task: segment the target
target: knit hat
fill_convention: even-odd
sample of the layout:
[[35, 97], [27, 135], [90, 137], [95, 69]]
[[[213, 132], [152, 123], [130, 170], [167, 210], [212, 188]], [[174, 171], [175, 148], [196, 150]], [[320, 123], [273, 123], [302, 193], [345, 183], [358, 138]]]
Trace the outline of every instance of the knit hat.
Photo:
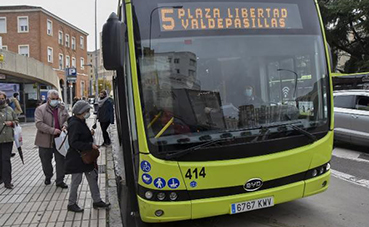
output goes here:
[[81, 100], [77, 102], [76, 102], [74, 106], [73, 105], [72, 113], [76, 115], [79, 115], [84, 113], [91, 108], [88, 102], [84, 101], [85, 100]]

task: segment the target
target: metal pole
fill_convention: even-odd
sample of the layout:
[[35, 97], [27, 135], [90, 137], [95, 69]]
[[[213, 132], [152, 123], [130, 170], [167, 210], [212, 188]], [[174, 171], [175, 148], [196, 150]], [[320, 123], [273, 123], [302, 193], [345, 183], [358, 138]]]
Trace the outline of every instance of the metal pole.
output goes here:
[[95, 0], [95, 103], [98, 99], [99, 90], [98, 87], [98, 54], [97, 49], [98, 51], [97, 38], [98, 40], [97, 33], [97, 0]]
[[63, 100], [66, 106], [67, 106], [68, 103], [67, 98], [67, 87], [68, 89], [67, 82], [67, 71], [68, 70], [64, 69], [65, 73], [64, 84], [64, 93], [63, 91], [64, 95], [64, 99]]
[[73, 97], [73, 82], [70, 82], [70, 108], [72, 108], [73, 99], [72, 95]]

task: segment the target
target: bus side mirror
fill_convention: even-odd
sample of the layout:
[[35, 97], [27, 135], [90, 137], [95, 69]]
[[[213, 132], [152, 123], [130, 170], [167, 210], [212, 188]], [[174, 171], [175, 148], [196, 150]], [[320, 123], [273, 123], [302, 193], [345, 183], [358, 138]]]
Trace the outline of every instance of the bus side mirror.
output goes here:
[[125, 52], [124, 48], [125, 44], [125, 39], [126, 25], [119, 20], [118, 16], [113, 12], [109, 17], [106, 23], [104, 24], [102, 34], [102, 46], [103, 60], [105, 69], [110, 70], [117, 70], [123, 67], [124, 63], [124, 56]]

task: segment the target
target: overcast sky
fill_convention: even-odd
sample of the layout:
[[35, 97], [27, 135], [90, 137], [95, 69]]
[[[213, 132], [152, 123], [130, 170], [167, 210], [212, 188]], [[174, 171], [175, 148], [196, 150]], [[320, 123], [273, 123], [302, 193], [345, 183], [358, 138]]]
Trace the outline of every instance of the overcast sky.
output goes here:
[[[42, 7], [50, 12], [72, 24], [83, 30], [89, 34], [88, 39], [88, 50], [92, 52], [95, 48], [95, 19], [94, 15], [95, 9], [95, 0], [0, 0], [0, 6], [17, 5], [23, 5], [38, 6]], [[111, 13], [116, 11], [118, 3], [118, 0], [98, 0], [98, 32], [102, 31], [102, 27]], [[98, 48], [101, 47], [98, 42]]]

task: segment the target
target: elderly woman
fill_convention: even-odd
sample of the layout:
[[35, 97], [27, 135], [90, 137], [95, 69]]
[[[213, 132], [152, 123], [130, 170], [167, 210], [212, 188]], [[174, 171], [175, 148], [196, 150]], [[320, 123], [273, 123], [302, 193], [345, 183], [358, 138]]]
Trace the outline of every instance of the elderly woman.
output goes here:
[[65, 165], [66, 174], [72, 174], [68, 207], [68, 211], [79, 212], [84, 212], [77, 204], [77, 194], [78, 188], [82, 180], [82, 174], [84, 173], [87, 179], [92, 197], [93, 201], [93, 209], [103, 208], [107, 208], [111, 205], [102, 201], [97, 181], [98, 177], [97, 169], [95, 167], [97, 163], [89, 164], [85, 164], [81, 158], [80, 151], [86, 151], [94, 149], [98, 149], [98, 146], [93, 143], [93, 137], [94, 131], [89, 129], [86, 123], [86, 119], [90, 118], [90, 106], [88, 102], [81, 100], [74, 105], [72, 112], [73, 112], [73, 116], [68, 119], [68, 139], [70, 148], [69, 149], [66, 156]]
[[18, 122], [17, 116], [13, 109], [6, 104], [6, 94], [0, 90], [0, 150], [0, 184], [4, 183], [6, 189], [13, 189], [14, 186], [11, 182], [12, 178], [11, 173], [11, 163], [10, 159], [13, 145], [14, 137], [14, 131], [13, 129]]

